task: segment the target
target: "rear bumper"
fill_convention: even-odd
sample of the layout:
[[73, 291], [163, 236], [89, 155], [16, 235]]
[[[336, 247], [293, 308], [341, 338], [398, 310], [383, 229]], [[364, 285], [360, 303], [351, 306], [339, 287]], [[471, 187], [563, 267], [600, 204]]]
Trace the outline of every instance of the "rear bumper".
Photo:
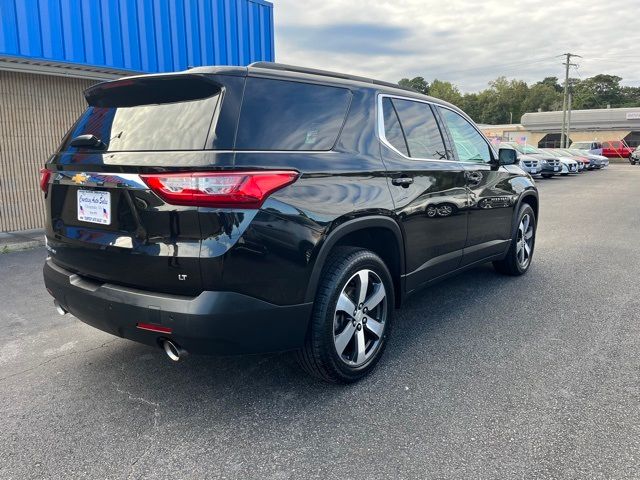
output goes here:
[[[83, 322], [111, 334], [157, 347], [163, 339], [169, 338], [192, 354], [231, 354], [262, 353], [295, 349], [302, 346], [311, 312], [312, 303], [282, 306], [276, 305], [238, 293], [206, 291], [195, 297], [189, 297], [143, 291], [106, 283], [95, 282], [63, 269], [47, 259], [43, 271], [46, 288], [63, 307]], [[172, 329], [170, 334], [165, 334], [142, 330], [137, 327], [138, 323], [152, 324]]]

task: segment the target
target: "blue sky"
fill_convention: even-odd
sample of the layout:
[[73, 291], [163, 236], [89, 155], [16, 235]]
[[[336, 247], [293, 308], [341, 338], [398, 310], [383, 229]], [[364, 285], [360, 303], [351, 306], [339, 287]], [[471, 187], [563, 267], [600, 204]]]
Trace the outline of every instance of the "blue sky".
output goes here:
[[464, 91], [476, 91], [486, 87], [487, 82], [501, 75], [533, 82], [548, 76], [562, 77], [564, 72], [560, 55], [568, 51], [582, 55], [583, 59], [576, 59], [577, 67], [572, 67], [571, 76], [583, 79], [601, 72], [622, 76], [624, 85], [640, 85], [640, 30], [637, 26], [640, 0], [564, 0], [560, 1], [536, 0], [423, 0], [365, 1], [316, 0], [312, 1], [273, 0], [276, 29], [276, 61], [358, 74], [395, 82], [403, 77], [424, 76], [429, 82], [435, 78], [452, 81]]

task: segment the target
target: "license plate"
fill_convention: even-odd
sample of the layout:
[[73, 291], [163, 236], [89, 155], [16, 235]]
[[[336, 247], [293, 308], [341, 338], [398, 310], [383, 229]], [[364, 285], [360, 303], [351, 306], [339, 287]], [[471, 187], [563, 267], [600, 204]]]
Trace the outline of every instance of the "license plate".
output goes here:
[[559, 171], [559, 167], [554, 167], [554, 171]]
[[110, 225], [111, 221], [111, 205], [110, 192], [104, 191], [77, 190], [77, 216], [79, 221], [106, 225]]
[[532, 175], [533, 174], [537, 173], [537, 169], [533, 168], [531, 170]]

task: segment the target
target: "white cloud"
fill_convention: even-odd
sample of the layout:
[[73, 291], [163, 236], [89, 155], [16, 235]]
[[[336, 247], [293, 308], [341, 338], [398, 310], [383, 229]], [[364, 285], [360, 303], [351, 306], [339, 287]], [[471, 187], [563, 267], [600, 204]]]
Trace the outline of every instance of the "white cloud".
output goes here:
[[640, 85], [640, 53], [634, 46], [640, 43], [640, 31], [637, 27], [638, 0], [566, 0], [562, 1], [518, 0], [404, 0], [372, 2], [368, 0], [316, 0], [312, 2], [296, 0], [273, 0], [275, 21], [276, 61], [352, 73], [392, 81], [419, 75], [430, 81], [436, 78], [452, 81], [464, 91], [476, 91], [486, 87], [487, 82], [501, 75], [533, 82], [548, 76], [563, 77], [562, 59], [557, 56], [568, 51], [582, 55], [584, 59], [575, 59], [580, 68], [572, 70], [571, 76], [585, 78], [602, 72], [622, 76], [625, 84]]

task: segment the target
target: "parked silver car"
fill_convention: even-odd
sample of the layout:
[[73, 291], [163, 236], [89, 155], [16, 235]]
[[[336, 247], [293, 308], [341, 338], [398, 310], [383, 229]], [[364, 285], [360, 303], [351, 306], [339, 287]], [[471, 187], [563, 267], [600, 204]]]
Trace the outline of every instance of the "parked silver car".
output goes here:
[[505, 142], [500, 145], [507, 148], [514, 148], [518, 153], [518, 159], [522, 169], [533, 175], [532, 171], [535, 170], [535, 174], [540, 174], [542, 177], [547, 178], [557, 175], [561, 175], [562, 166], [560, 160], [546, 153], [542, 150], [529, 145], [524, 145], [514, 142]]
[[575, 156], [580, 156], [588, 158], [590, 160], [594, 160], [595, 168], [603, 168], [609, 166], [609, 161], [608, 157], [601, 155], [590, 153], [584, 150], [571, 148], [563, 149], [568, 153]]
[[582, 154], [578, 155], [570, 153], [562, 149], [547, 148], [543, 150], [547, 152], [551, 155], [553, 155], [561, 161], [566, 160], [571, 160], [576, 161], [581, 160], [584, 164], [586, 169], [591, 169], [596, 168], [596, 160], [588, 158], [587, 154]]

